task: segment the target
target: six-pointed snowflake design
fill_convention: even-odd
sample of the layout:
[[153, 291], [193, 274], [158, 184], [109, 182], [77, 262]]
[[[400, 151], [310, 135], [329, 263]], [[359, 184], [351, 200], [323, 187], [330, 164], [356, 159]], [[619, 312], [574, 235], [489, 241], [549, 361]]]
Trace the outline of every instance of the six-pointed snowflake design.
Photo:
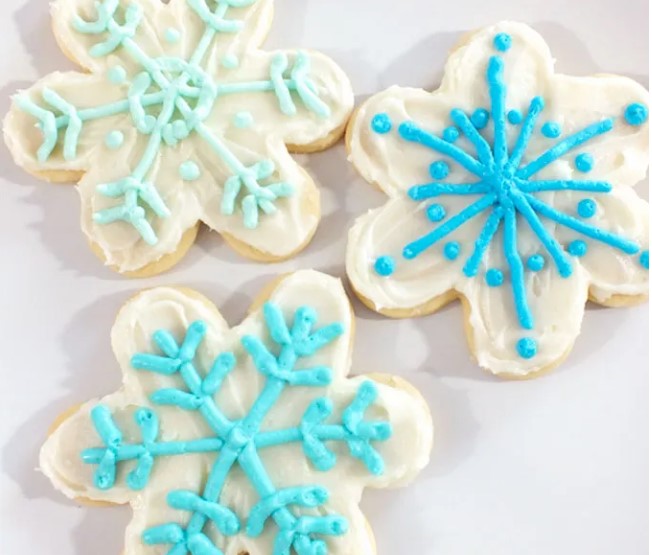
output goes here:
[[[621, 265], [633, 268], [630, 275], [611, 277], [615, 294], [645, 294], [648, 265], [646, 203], [625, 189], [623, 181], [645, 175], [648, 111], [641, 87], [623, 78], [614, 78], [613, 87], [626, 102], [621, 113], [603, 117], [598, 109], [575, 107], [572, 113], [563, 114], [564, 95], [589, 92], [579, 79], [557, 77], [558, 89], [550, 87], [553, 108], [546, 113], [546, 99], [538, 94], [527, 99], [520, 89], [532, 89], [528, 69], [545, 65], [526, 49], [540, 48], [541, 38], [519, 25], [506, 24], [480, 32], [452, 58], [470, 73], [482, 67], [481, 80], [473, 79], [475, 86], [484, 86], [488, 106], [468, 110], [460, 107], [444, 108], [447, 103], [476, 97], [450, 94], [452, 87], [462, 86], [453, 68], [438, 95], [415, 92], [392, 89], [371, 100], [352, 130], [352, 160], [370, 180], [379, 182], [393, 197], [400, 187], [407, 198], [360, 220], [354, 230], [349, 252], [349, 272], [359, 293], [380, 308], [411, 309], [455, 288], [470, 301], [472, 314], [478, 310], [474, 303], [490, 303], [497, 325], [490, 340], [503, 344], [504, 328], [523, 330], [509, 347], [523, 361], [500, 371], [537, 370], [553, 362], [544, 330], [537, 326], [540, 290], [556, 287], [559, 280], [586, 281], [576, 288], [580, 306], [586, 298], [587, 281], [602, 285], [596, 258], [603, 257], [602, 266]], [[424, 166], [434, 182], [407, 186], [406, 177], [414, 174], [408, 158], [409, 148], [420, 149], [419, 162], [428, 151], [441, 157]], [[422, 116], [428, 105], [445, 128], [439, 132], [406, 116], [411, 109]], [[509, 302], [505, 293], [496, 293], [501, 299], [492, 303], [489, 290], [511, 289], [512, 317], [496, 305]], [[369, 232], [378, 234], [373, 248], [380, 249], [389, 243], [391, 251], [371, 253], [361, 247]], [[414, 296], [403, 306], [391, 293], [410, 288]], [[433, 256], [411, 273], [401, 268], [426, 255]], [[559, 358], [574, 338], [571, 334], [552, 349]], [[598, 105], [605, 106], [601, 80], [593, 77]], [[481, 44], [497, 52], [479, 65]], [[577, 319], [558, 313], [552, 325], [564, 328], [564, 319]], [[631, 214], [616, 211], [609, 202], [626, 205]], [[557, 310], [565, 295], [555, 302], [553, 290], [547, 299]], [[447, 281], [446, 262], [459, 277]], [[536, 358], [543, 340], [545, 360], [528, 361]], [[609, 303], [609, 294], [597, 292], [595, 299]], [[419, 224], [404, 225], [400, 218], [416, 218]], [[404, 103], [404, 112], [391, 99], [398, 95]], [[422, 289], [414, 284], [423, 279], [433, 280]], [[615, 173], [630, 165], [626, 179]], [[386, 221], [393, 238], [382, 234]], [[571, 314], [579, 302], [573, 300], [567, 308]], [[397, 254], [397, 235], [405, 240]], [[607, 258], [607, 251], [616, 251], [617, 260]], [[384, 143], [376, 152], [366, 145]], [[506, 77], [510, 62], [517, 67]], [[508, 350], [497, 358], [511, 358]], [[430, 263], [430, 273], [422, 271]], [[533, 331], [543, 331], [540, 338]]]
[[[14, 111], [21, 111], [40, 132], [40, 139], [31, 136], [27, 122], [17, 131], [8, 120], [8, 140], [18, 162], [51, 176], [56, 169], [92, 172], [88, 228], [107, 252], [117, 247], [98, 228], [118, 222], [131, 226], [154, 253], [142, 258], [147, 263], [174, 249], [182, 233], [201, 219], [217, 230], [237, 231], [245, 242], [267, 216], [282, 211], [282, 217], [291, 217], [290, 207], [280, 208], [279, 199], [305, 195], [305, 176], [298, 178], [283, 143], [300, 145], [322, 140], [343, 124], [350, 109], [349, 83], [334, 64], [320, 54], [281, 51], [269, 54], [254, 50], [270, 15], [272, 0], [176, 0], [167, 6], [158, 0], [60, 0], [54, 5], [55, 29], [65, 51], [92, 70], [94, 75], [54, 74], [31, 90], [16, 96]], [[179, 202], [183, 189], [197, 201]], [[305, 242], [312, 229], [308, 226], [296, 247]], [[28, 139], [13, 137], [15, 133], [24, 133]]]
[[[171, 555], [216, 555], [239, 552], [312, 555], [354, 552], [367, 532], [349, 529], [358, 525], [356, 489], [373, 482], [388, 483], [419, 469], [427, 458], [431, 430], [427, 410], [412, 394], [363, 378], [343, 380], [348, 359], [348, 305], [343, 291], [334, 279], [314, 272], [301, 272], [285, 280], [276, 294], [237, 331], [233, 350], [205, 344], [219, 338], [220, 323], [205, 319], [191, 321], [181, 337], [164, 328], [153, 332], [154, 350], [129, 355], [130, 374], [143, 381], [137, 389], [143, 398], [122, 400], [113, 395], [83, 409], [66, 431], [56, 432], [49, 445], [58, 444], [60, 432], [77, 448], [82, 465], [93, 467], [92, 478], [86, 469], [65, 478], [66, 487], [89, 478], [84, 496], [114, 499], [111, 493], [164, 490], [166, 509], [140, 532], [141, 546], [158, 546]], [[124, 308], [115, 329], [131, 318], [147, 327], [146, 318], [174, 305], [191, 314], [200, 305], [203, 316], [210, 315], [205, 303], [174, 290], [159, 289], [144, 293]], [[320, 317], [312, 306], [298, 303], [289, 309], [286, 305], [292, 291], [306, 290], [306, 284], [313, 285], [313, 295], [323, 295], [336, 308], [330, 311], [346, 320], [319, 326]], [[56, 482], [56, 466], [66, 460], [65, 453], [53, 461], [47, 444], [41, 457], [44, 469]], [[398, 433], [415, 442], [405, 453], [397, 453], [391, 439]], [[200, 476], [191, 476], [198, 489], [189, 488], [184, 476], [194, 468]], [[177, 458], [188, 463], [165, 469], [163, 461]], [[194, 465], [193, 456], [202, 456], [206, 471], [200, 472]], [[398, 472], [395, 458], [405, 459], [413, 458]], [[342, 474], [336, 470], [348, 456], [351, 462]], [[194, 430], [191, 439], [181, 436], [186, 429]], [[388, 394], [397, 405], [386, 404]], [[187, 429], [187, 419], [198, 423]], [[146, 374], [154, 377], [156, 382], [147, 382]], [[152, 312], [137, 313], [145, 306]], [[328, 507], [332, 500], [340, 509]], [[389, 454], [388, 468], [383, 454]]]

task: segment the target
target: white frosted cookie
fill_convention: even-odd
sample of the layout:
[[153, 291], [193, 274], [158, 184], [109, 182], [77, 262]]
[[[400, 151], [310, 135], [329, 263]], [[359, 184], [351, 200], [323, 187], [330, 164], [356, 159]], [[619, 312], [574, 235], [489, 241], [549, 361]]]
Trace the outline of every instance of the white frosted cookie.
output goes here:
[[243, 324], [231, 329], [214, 306], [195, 292], [173, 288], [155, 288], [136, 295], [121, 310], [111, 333], [114, 352], [124, 377], [121, 390], [91, 401], [61, 418], [41, 450], [40, 468], [67, 497], [94, 504], [130, 503], [134, 515], [126, 530], [124, 555], [291, 555], [374, 555], [374, 536], [358, 506], [364, 487], [382, 488], [407, 484], [428, 462], [434, 437], [429, 407], [415, 389], [397, 377], [369, 374], [349, 378], [354, 328], [353, 312], [339, 280], [313, 271], [300, 271], [275, 283], [264, 302], [257, 302]]
[[554, 60], [542, 37], [524, 24], [504, 22], [467, 35], [449, 57], [440, 89], [432, 92], [395, 86], [367, 100], [355, 115], [346, 134], [349, 158], [365, 179], [381, 188], [390, 197], [385, 205], [360, 217], [350, 232], [347, 255], [347, 273], [357, 294], [371, 308], [392, 317], [409, 317], [433, 312], [451, 300], [461, 298], [466, 309], [467, 333], [471, 348], [482, 368], [507, 377], [525, 377], [557, 365], [570, 350], [579, 333], [587, 298], [611, 307], [645, 300], [648, 292], [648, 204], [631, 188], [645, 177], [648, 166], [648, 91], [631, 79], [609, 75], [573, 77], [554, 73]]
[[95, 252], [110, 266], [127, 275], [151, 275], [174, 265], [192, 244], [200, 221], [224, 236], [237, 251], [256, 260], [272, 261], [290, 257], [308, 244], [320, 219], [319, 194], [310, 176], [288, 155], [288, 148], [294, 152], [311, 152], [328, 147], [342, 135], [354, 103], [350, 80], [332, 60], [317, 52], [294, 50], [263, 51], [259, 49], [272, 20], [273, 0], [177, 0], [167, 3], [157, 0], [56, 0], [52, 5], [53, 31], [63, 51], [88, 72], [54, 72], [15, 96], [4, 126], [5, 140], [17, 164], [29, 172], [50, 181], [78, 181], [81, 200], [81, 225]]

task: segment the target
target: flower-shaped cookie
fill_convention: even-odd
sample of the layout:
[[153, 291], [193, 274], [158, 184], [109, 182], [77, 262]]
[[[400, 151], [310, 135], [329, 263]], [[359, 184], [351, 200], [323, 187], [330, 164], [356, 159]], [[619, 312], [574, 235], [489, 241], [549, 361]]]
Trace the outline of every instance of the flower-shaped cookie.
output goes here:
[[523, 376], [552, 367], [565, 357], [579, 333], [587, 297], [598, 303], [616, 307], [646, 298], [648, 287], [648, 205], [631, 187], [644, 178], [648, 165], [648, 121], [647, 92], [632, 80], [616, 76], [572, 77], [553, 73], [553, 58], [541, 36], [525, 25], [507, 22], [469, 34], [449, 58], [441, 86], [436, 92], [394, 87], [371, 98], [361, 107], [348, 131], [349, 157], [365, 179], [380, 186], [391, 198], [384, 206], [360, 217], [350, 233], [346, 268], [354, 288], [367, 305], [391, 317], [406, 317], [430, 313], [457, 297], [462, 299], [467, 312], [467, 336], [480, 365], [498, 375]]
[[31, 88], [16, 95], [4, 125], [5, 139], [17, 163], [28, 171], [51, 181], [78, 181], [82, 207], [81, 225], [95, 252], [120, 273], [149, 276], [170, 267], [179, 260], [195, 240], [199, 220], [218, 232], [241, 254], [263, 261], [287, 258], [302, 249], [312, 237], [320, 218], [319, 195], [314, 183], [287, 152], [313, 152], [330, 146], [342, 133], [354, 102], [349, 80], [332, 60], [317, 52], [258, 50], [272, 20], [273, 0], [99, 0], [57, 0], [52, 5], [53, 29], [64, 53], [90, 73], [71, 72], [50, 74]]
[[414, 389], [396, 377], [375, 375], [346, 378], [350, 368], [354, 319], [350, 305], [339, 280], [313, 271], [300, 271], [280, 281], [265, 304], [257, 303], [247, 320], [231, 330], [213, 305], [196, 293], [170, 288], [151, 289], [134, 297], [120, 312], [112, 332], [113, 349], [124, 374], [120, 391], [85, 404], [59, 424], [41, 450], [41, 468], [59, 490], [72, 498], [131, 504], [134, 516], [127, 530], [125, 555], [214, 555], [227, 554], [372, 555], [375, 551], [373, 537], [358, 506], [363, 488], [402, 485], [411, 479], [428, 463], [432, 440], [432, 421], [426, 403]]

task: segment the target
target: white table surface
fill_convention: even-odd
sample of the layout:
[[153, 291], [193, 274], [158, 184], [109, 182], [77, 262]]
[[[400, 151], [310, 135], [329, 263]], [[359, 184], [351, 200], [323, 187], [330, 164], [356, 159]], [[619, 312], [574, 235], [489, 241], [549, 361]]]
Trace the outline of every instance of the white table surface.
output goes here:
[[[374, 315], [355, 302], [359, 326], [354, 360], [357, 371], [382, 370], [406, 376], [422, 390], [436, 422], [436, 443], [429, 466], [408, 490], [367, 493], [362, 503], [376, 532], [380, 555], [402, 554], [635, 555], [647, 552], [648, 532], [648, 325], [647, 306], [618, 310], [588, 308], [582, 334], [565, 366], [545, 378], [525, 382], [503, 382], [485, 375], [470, 359], [461, 329], [462, 317], [458, 304], [426, 319], [395, 322]], [[118, 555], [129, 509], [83, 509], [64, 499], [36, 469], [38, 450], [49, 424], [65, 408], [118, 387], [119, 377], [109, 346], [109, 331], [119, 306], [137, 289], [160, 284], [187, 284], [210, 296], [233, 324], [238, 322], [260, 287], [278, 273], [311, 266], [342, 277], [346, 230], [358, 214], [384, 200], [347, 165], [343, 147], [302, 158], [323, 185], [324, 217], [313, 243], [299, 258], [275, 266], [256, 265], [236, 257], [216, 235], [203, 231], [187, 258], [173, 271], [154, 279], [133, 282], [104, 269], [87, 247], [79, 228], [79, 202], [72, 187], [41, 184], [14, 166], [3, 144], [0, 151], [0, 552], [36, 555]], [[433, 87], [439, 82], [446, 53], [463, 31], [509, 17], [528, 22], [545, 35], [563, 73], [614, 72], [648, 82], [648, 0], [453, 0], [278, 0], [276, 19], [268, 46], [309, 47], [327, 52], [347, 70], [360, 99], [393, 84]], [[51, 38], [47, 0], [3, 0], [0, 9], [0, 112], [6, 112], [10, 94], [50, 71], [70, 67]]]

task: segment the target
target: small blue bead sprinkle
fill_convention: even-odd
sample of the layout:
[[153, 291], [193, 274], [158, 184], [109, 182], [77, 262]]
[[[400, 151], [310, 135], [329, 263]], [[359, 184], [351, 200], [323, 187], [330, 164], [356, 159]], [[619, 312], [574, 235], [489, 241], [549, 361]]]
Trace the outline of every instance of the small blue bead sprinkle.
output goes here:
[[544, 136], [548, 138], [558, 138], [561, 134], [561, 128], [559, 124], [555, 122], [546, 122], [542, 127], [541, 131]]
[[581, 240], [576, 240], [571, 242], [568, 246], [568, 252], [572, 255], [577, 257], [581, 257], [585, 255], [587, 251], [587, 245], [585, 241]]
[[530, 359], [534, 357], [537, 353], [537, 344], [535, 340], [531, 338], [521, 338], [516, 345], [516, 349], [518, 353], [522, 358], [526, 359]]
[[449, 260], [455, 260], [459, 256], [460, 252], [460, 244], [457, 242], [448, 242], [444, 247], [444, 256]]
[[641, 253], [641, 254], [639, 259], [640, 263], [645, 269], [649, 270], [649, 252], [650, 251], [646, 250]]
[[529, 257], [527, 261], [527, 267], [532, 271], [536, 272], [540, 271], [544, 268], [545, 264], [545, 260], [543, 256], [539, 254], [536, 254]]
[[517, 110], [513, 109], [508, 112], [507, 117], [508, 120], [510, 124], [516, 125], [521, 123], [523, 118], [521, 112]]
[[374, 265], [374, 268], [377, 274], [384, 277], [390, 276], [394, 272], [395, 268], [395, 263], [394, 259], [390, 256], [382, 256], [377, 258]]
[[429, 172], [433, 179], [437, 180], [441, 180], [448, 176], [450, 170], [449, 166], [446, 162], [442, 161], [436, 161], [431, 164], [429, 168]]
[[426, 212], [428, 219], [432, 222], [439, 222], [443, 220], [446, 216], [446, 210], [442, 205], [438, 204], [432, 204], [427, 208]]
[[498, 51], [503, 52], [508, 51], [511, 47], [512, 43], [512, 39], [510, 35], [506, 33], [500, 33], [495, 36], [494, 41], [494, 46]]
[[594, 165], [594, 159], [592, 155], [587, 153], [583, 153], [578, 155], [575, 159], [575, 165], [578, 170], [584, 173], [588, 173], [593, 169]]
[[478, 108], [473, 113], [470, 118], [473, 125], [479, 130], [483, 129], [487, 126], [489, 119], [489, 113], [486, 109]]
[[594, 200], [590, 199], [582, 199], [578, 204], [577, 209], [578, 215], [582, 217], [587, 219], [593, 217], [596, 212], [597, 206]]
[[453, 126], [446, 128], [443, 133], [443, 139], [449, 143], [453, 143], [459, 138], [460, 134], [459, 130], [456, 127]]
[[386, 113], [379, 113], [374, 116], [371, 123], [371, 126], [374, 131], [379, 134], [385, 134], [391, 131], [392, 127], [391, 121], [389, 117]]
[[503, 284], [504, 280], [504, 276], [502, 271], [498, 269], [490, 269], [486, 272], [485, 279], [486, 283], [491, 287], [497, 287]]
[[648, 118], [648, 109], [645, 105], [638, 103], [632, 103], [625, 108], [624, 117], [627, 123], [633, 126], [639, 126], [646, 122]]

